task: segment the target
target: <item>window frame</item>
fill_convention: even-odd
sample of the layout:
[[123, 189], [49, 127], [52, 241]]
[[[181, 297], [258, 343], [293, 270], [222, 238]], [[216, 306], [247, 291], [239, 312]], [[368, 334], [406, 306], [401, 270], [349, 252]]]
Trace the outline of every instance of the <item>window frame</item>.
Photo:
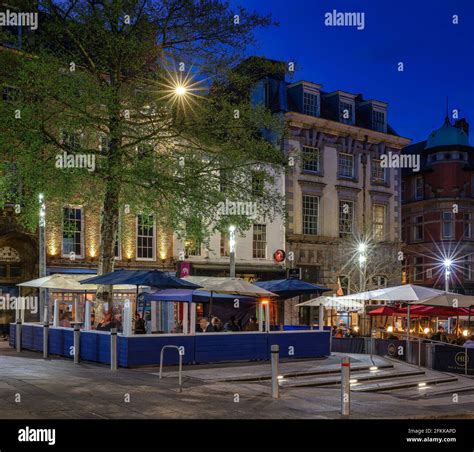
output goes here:
[[139, 237], [148, 237], [141, 235], [139, 236], [138, 232], [139, 228], [139, 216], [143, 216], [145, 214], [136, 214], [135, 243], [135, 255], [136, 261], [147, 261], [149, 262], [156, 261], [156, 219], [154, 214], [150, 214], [153, 218], [153, 225], [152, 246], [152, 258], [139, 257], [139, 246], [138, 241]]
[[[267, 236], [267, 225], [263, 223], [255, 223], [252, 227], [252, 259], [267, 259], [267, 249], [268, 245]], [[262, 236], [265, 240], [257, 240], [256, 237]]]
[[[309, 194], [302, 194], [302, 235], [310, 235], [315, 236], [320, 235], [320, 207], [321, 197], [317, 195]], [[315, 201], [316, 209], [316, 213], [311, 215], [305, 212], [305, 197], [306, 199], [310, 198]], [[306, 226], [309, 222], [305, 221], [308, 217], [315, 217], [314, 228], [315, 232], [307, 232]]]
[[[80, 211], [80, 230], [73, 233], [79, 232], [80, 236], [80, 240], [79, 244], [81, 252], [79, 255], [75, 252], [75, 259], [83, 259], [85, 255], [85, 236], [84, 231], [85, 227], [84, 216], [84, 210], [83, 206], [75, 205], [66, 205], [62, 207], [63, 212], [61, 226], [61, 257], [65, 258], [69, 258], [71, 251], [64, 253], [64, 234], [65, 210], [68, 209], [76, 210]], [[74, 221], [77, 222], [77, 220]]]
[[[337, 175], [339, 178], [348, 179], [354, 179], [355, 177], [355, 158], [354, 154], [351, 154], [343, 152], [338, 152], [337, 159]], [[351, 175], [342, 174], [341, 169], [342, 168], [341, 163], [341, 159], [346, 159], [348, 156], [352, 162], [351, 169], [352, 169], [351, 174]], [[345, 167], [349, 167], [346, 164]]]

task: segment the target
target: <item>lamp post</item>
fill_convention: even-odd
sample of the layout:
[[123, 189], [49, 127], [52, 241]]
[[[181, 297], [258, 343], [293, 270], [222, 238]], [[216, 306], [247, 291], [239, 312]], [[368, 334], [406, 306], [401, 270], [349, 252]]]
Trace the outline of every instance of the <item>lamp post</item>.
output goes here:
[[234, 225], [230, 225], [232, 226], [229, 226], [229, 243], [230, 265], [230, 277], [234, 278], [235, 276], [235, 245], [236, 247], [235, 232], [236, 228]]
[[443, 263], [445, 270], [445, 291], [448, 292], [449, 290], [449, 279], [451, 271], [452, 260], [448, 258], [446, 259], [445, 259]]
[[365, 269], [367, 258], [366, 253], [367, 249], [367, 245], [365, 243], [361, 243], [358, 245], [359, 261], [359, 269], [360, 281], [359, 288], [360, 292], [364, 292], [365, 290]]
[[[38, 197], [39, 205], [40, 206], [39, 211], [39, 277], [46, 277], [46, 259], [45, 226], [46, 207], [45, 205], [44, 196], [41, 192]], [[44, 322], [49, 324], [49, 307], [47, 303], [45, 295], [46, 293], [45, 289], [40, 288], [39, 292], [40, 298], [40, 311], [41, 313], [43, 308]]]

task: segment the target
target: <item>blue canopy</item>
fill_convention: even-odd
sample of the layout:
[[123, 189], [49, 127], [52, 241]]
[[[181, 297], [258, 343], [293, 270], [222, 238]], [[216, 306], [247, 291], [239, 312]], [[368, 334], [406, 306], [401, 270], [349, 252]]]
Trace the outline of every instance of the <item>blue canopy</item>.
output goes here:
[[147, 286], [163, 288], [163, 289], [170, 288], [196, 289], [200, 287], [200, 286], [158, 270], [126, 270], [122, 269], [99, 276], [79, 281], [83, 284], [114, 285], [126, 285]]
[[[182, 302], [188, 302], [202, 303], [209, 302], [211, 298], [211, 292], [199, 290], [179, 289], [167, 289], [154, 292], [144, 293], [142, 298], [146, 301]], [[241, 302], [248, 302], [252, 301], [255, 302], [255, 298], [252, 297], [218, 293], [212, 292], [212, 298], [213, 302], [226, 301], [232, 301], [237, 299]]]
[[279, 295], [280, 299], [286, 299], [305, 294], [320, 293], [331, 290], [322, 286], [297, 279], [278, 279], [280, 280], [275, 280], [254, 282], [253, 284]]

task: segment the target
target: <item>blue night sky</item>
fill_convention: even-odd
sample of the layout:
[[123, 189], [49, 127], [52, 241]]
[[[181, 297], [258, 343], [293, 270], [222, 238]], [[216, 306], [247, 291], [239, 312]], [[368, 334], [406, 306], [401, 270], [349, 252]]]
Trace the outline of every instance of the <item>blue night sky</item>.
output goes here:
[[[470, 0], [233, 0], [231, 4], [238, 4], [261, 13], [270, 13], [279, 26], [258, 30], [256, 34], [257, 44], [248, 53], [285, 61], [294, 61], [298, 65], [293, 81], [302, 79], [321, 84], [324, 91], [344, 90], [353, 93], [363, 93], [365, 99], [377, 99], [388, 103], [388, 120], [397, 133], [417, 141], [424, 140], [432, 130], [441, 126], [445, 115], [446, 96], [449, 96], [449, 109], [457, 108], [471, 125], [470, 144], [474, 143], [472, 136], [474, 130], [474, 1]], [[339, 12], [365, 12], [365, 30], [359, 31], [354, 27], [329, 27], [324, 25], [324, 14], [335, 9]], [[452, 14], [459, 14], [459, 25], [452, 25]], [[404, 72], [397, 72], [397, 62], [404, 62]]]

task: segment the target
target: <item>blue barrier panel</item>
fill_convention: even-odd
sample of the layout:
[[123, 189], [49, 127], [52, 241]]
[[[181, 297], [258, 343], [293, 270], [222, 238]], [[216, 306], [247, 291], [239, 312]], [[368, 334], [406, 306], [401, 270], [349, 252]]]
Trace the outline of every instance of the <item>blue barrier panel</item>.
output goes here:
[[252, 360], [264, 360], [269, 358], [269, 351], [267, 345], [267, 333], [229, 333], [205, 333], [196, 335], [195, 350], [195, 361], [198, 363], [207, 363], [225, 361]]
[[[465, 372], [465, 349], [448, 345], [434, 345], [433, 369], [448, 372], [464, 374]], [[474, 349], [468, 349], [467, 363], [468, 365], [468, 375], [474, 375]]]
[[30, 350], [34, 350], [33, 345], [33, 326], [25, 324], [23, 324], [21, 328], [21, 340], [22, 348], [25, 349]]
[[14, 323], [10, 323], [9, 343], [9, 344], [11, 347], [15, 347], [16, 345], [16, 324]]
[[39, 351], [43, 351], [43, 341], [44, 327], [42, 324], [41, 326], [37, 326], [33, 327], [33, 350]]
[[[165, 335], [125, 337], [123, 336], [119, 338], [119, 350], [126, 351], [127, 355], [126, 362], [128, 367], [144, 365], [159, 365], [160, 361], [160, 355], [162, 347], [166, 345], [184, 346], [183, 363], [194, 363], [194, 336], [176, 335]], [[166, 350], [164, 357], [164, 365], [173, 365], [179, 362], [177, 350]], [[126, 346], [122, 343], [126, 341]]]
[[280, 358], [299, 358], [322, 357], [330, 355], [330, 333], [325, 331], [314, 331], [312, 332], [298, 332], [276, 333], [268, 333], [268, 341], [267, 350], [269, 350], [272, 345], [280, 345]]
[[129, 347], [128, 346], [128, 341], [127, 337], [122, 336], [118, 336], [117, 348], [118, 362], [118, 366], [123, 367], [129, 367], [128, 360]]
[[332, 345], [331, 352], [354, 353], [364, 353], [364, 338], [338, 338], [332, 337]]
[[64, 345], [64, 330], [56, 328], [50, 328], [49, 335], [49, 353], [55, 355], [63, 355]]
[[[388, 356], [402, 360], [406, 360], [406, 341], [402, 340], [394, 339], [377, 339], [372, 340], [374, 341], [374, 348], [373, 353], [379, 355], [384, 356]], [[418, 343], [413, 344], [416, 348], [416, 356], [418, 356]], [[370, 353], [370, 344], [368, 344], [368, 348], [367, 353]]]
[[90, 331], [81, 331], [80, 336], [80, 354], [81, 360], [97, 362], [106, 364], [110, 364], [110, 333], [102, 333]]
[[63, 332], [63, 349], [61, 353], [60, 354], [65, 357], [73, 359], [74, 356], [73, 351], [74, 341], [73, 330], [71, 329], [64, 329]]

